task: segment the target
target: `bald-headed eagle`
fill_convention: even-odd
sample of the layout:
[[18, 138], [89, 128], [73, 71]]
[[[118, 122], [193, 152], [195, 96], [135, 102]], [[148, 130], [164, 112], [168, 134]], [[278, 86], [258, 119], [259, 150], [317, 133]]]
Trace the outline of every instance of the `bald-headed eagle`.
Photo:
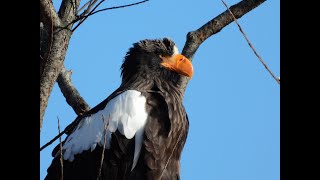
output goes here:
[[[77, 117], [75, 121], [68, 128], [72, 125], [72, 129], [62, 144], [63, 168], [63, 180], [94, 180], [98, 179], [109, 180], [180, 180], [180, 158], [187, 136], [189, 124], [188, 118], [182, 103], [183, 93], [179, 88], [182, 78], [193, 76], [193, 68], [190, 60], [178, 53], [178, 49], [173, 41], [167, 38], [151, 40], [143, 40], [133, 44], [125, 56], [121, 69], [122, 83], [110, 96], [89, 111]], [[61, 180], [60, 148], [59, 144], [52, 152], [54, 158], [47, 171], [46, 180]], [[103, 151], [105, 156], [101, 162]]]

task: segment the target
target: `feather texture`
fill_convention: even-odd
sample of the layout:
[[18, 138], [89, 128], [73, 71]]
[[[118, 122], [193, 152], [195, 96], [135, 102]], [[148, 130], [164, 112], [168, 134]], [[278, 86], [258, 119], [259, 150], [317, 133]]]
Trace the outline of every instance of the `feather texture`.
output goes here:
[[[144, 40], [133, 44], [127, 53], [121, 68], [122, 82], [119, 88], [99, 104], [87, 112], [77, 117], [67, 128], [67, 137], [63, 143], [64, 159], [63, 165], [64, 171], [63, 178], [66, 180], [98, 180], [175, 180], [180, 179], [180, 159], [182, 150], [187, 138], [189, 123], [188, 118], [182, 103], [183, 95], [179, 88], [183, 76], [174, 71], [169, 70], [161, 66], [162, 60], [159, 55], [170, 56], [178, 54], [178, 50], [174, 42], [167, 38], [153, 40]], [[47, 171], [46, 180], [56, 180], [61, 179], [61, 169], [59, 147], [57, 145], [52, 154], [56, 155]], [[106, 134], [106, 150], [103, 149], [104, 137], [103, 131], [104, 126], [102, 118], [103, 116], [105, 124], [110, 119]], [[103, 151], [105, 155], [101, 166], [101, 158]], [[101, 176], [99, 177], [98, 171], [101, 167]]]
[[147, 113], [145, 109], [146, 98], [140, 94], [141, 92], [134, 90], [127, 90], [109, 101], [105, 108], [92, 115], [83, 118], [75, 129], [66, 140], [63, 146], [64, 156], [62, 157], [66, 160], [73, 161], [74, 159], [74, 155], [81, 153], [89, 149], [92, 151], [96, 148], [97, 144], [102, 147], [104, 142], [103, 131], [103, 126], [104, 128], [102, 117], [104, 117], [104, 122], [107, 123], [109, 116], [110, 118], [109, 126], [107, 127], [106, 138], [106, 148], [110, 149], [111, 134], [117, 130], [128, 139], [132, 139], [135, 135], [135, 147], [133, 165], [132, 170], [137, 163], [139, 156], [143, 139], [144, 126], [145, 126], [147, 118]]

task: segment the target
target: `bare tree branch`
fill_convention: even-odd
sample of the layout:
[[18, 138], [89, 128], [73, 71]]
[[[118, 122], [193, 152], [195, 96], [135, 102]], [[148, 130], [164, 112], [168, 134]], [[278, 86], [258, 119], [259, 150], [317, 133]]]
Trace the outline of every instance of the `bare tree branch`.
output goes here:
[[[80, 0], [63, 0], [59, 10], [58, 14], [61, 20], [62, 21], [66, 24], [67, 24], [73, 21], [77, 15], [78, 9], [80, 2]], [[70, 24], [70, 28], [72, 25], [73, 24]]]
[[98, 0], [90, 0], [82, 6], [78, 11], [78, 13], [82, 11], [83, 9], [87, 7], [87, 8], [80, 16], [83, 14], [85, 14], [89, 13], [89, 12], [91, 8], [97, 1]]
[[54, 26], [60, 26], [60, 19], [55, 11], [54, 7], [51, 1], [49, 0], [40, 0], [40, 5], [41, 15], [43, 15], [43, 17], [52, 22]]
[[[79, 28], [79, 25], [83, 23], [84, 19], [85, 21], [87, 17], [84, 17], [91, 12], [93, 11], [90, 11], [93, 6], [97, 1], [98, 0], [90, 0], [88, 5], [87, 9], [82, 12], [80, 16], [76, 19], [75, 18], [75, 22], [79, 21], [80, 19], [80, 21], [72, 31], [73, 32], [78, 26]], [[103, 0], [99, 2], [97, 6], [94, 7], [95, 10], [104, 0]], [[79, 9], [78, 13], [80, 11]]]
[[[184, 47], [182, 51], [182, 54], [191, 60], [199, 47], [205, 40], [214, 34], [215, 34], [221, 31], [221, 30], [232, 22], [233, 22], [233, 19], [228, 10], [227, 10], [222, 13], [208, 22], [197, 30], [189, 32], [187, 35], [187, 39]], [[267, 0], [242, 0], [242, 1], [230, 7], [230, 9], [238, 20], [240, 18], [244, 15], [260, 5], [261, 4]], [[183, 93], [185, 90], [189, 79], [184, 77], [181, 81], [180, 89]]]
[[[61, 137], [59, 137], [60, 151], [60, 159], [61, 171], [61, 175], [60, 180], [63, 180], [63, 153], [62, 144]], [[60, 122], [59, 117], [57, 117], [58, 119], [58, 132], [60, 135]]]
[[40, 152], [45, 148], [50, 145], [56, 140], [59, 138], [69, 130], [68, 128], [65, 128], [65, 130], [61, 132], [55, 137], [40, 148]]
[[71, 132], [80, 121], [82, 119], [78, 117], [80, 117], [79, 115], [75, 120], [66, 127], [62, 132], [57, 135], [51, 140], [41, 147], [40, 150], [41, 151], [45, 148], [50, 145], [56, 140], [64, 134], [65, 134], [69, 135]]
[[47, 0], [40, 0], [40, 56], [42, 57], [40, 60], [40, 76], [42, 75], [44, 67], [48, 59], [51, 50], [52, 42], [53, 27], [59, 26], [62, 24], [61, 23], [60, 19], [55, 11], [55, 10], [51, 1]]
[[105, 124], [104, 116], [102, 114], [102, 119], [104, 126], [104, 132], [103, 130], [104, 137], [104, 141], [102, 151], [100, 163], [99, 172], [98, 170], [97, 180], [99, 180], [99, 179], [101, 175], [102, 166], [103, 166], [104, 155], [106, 143], [106, 132], [108, 125], [109, 127], [110, 119], [110, 115], [109, 113], [108, 120], [107, 124]]
[[[89, 16], [82, 16], [84, 17], [80, 17], [80, 21], [72, 30], [73, 33]], [[89, 14], [93, 12], [94, 12], [95, 9], [100, 5], [102, 5], [100, 4], [106, 0], [101, 0], [90, 12]], [[88, 7], [91, 8], [91, 6]]]
[[78, 116], [85, 112], [91, 109], [90, 107], [83, 98], [82, 98], [77, 90], [71, 81], [71, 76], [72, 72], [70, 71], [66, 71], [65, 67], [63, 65], [60, 72], [60, 73], [57, 79], [58, 84], [62, 93], [66, 99], [67, 103], [71, 106]]
[[[68, 29], [64, 29], [59, 31], [60, 26], [53, 26], [53, 32], [54, 30], [52, 41], [52, 47], [48, 57], [46, 61], [40, 61], [41, 67], [43, 67], [42, 73], [40, 76], [40, 131], [42, 126], [43, 118], [48, 101], [50, 95], [54, 84], [61, 70], [65, 57], [69, 42], [72, 32]], [[79, 4], [79, 0], [63, 0], [61, 7], [60, 6], [59, 14], [61, 26], [63, 26], [71, 22], [75, 17]], [[43, 8], [53, 7], [51, 6], [43, 6]], [[50, 10], [43, 10], [44, 13]], [[56, 14], [54, 17], [58, 16]], [[72, 25], [71, 23], [70, 29]]]
[[121, 8], [123, 8], [136, 5], [149, 1], [150, 0], [144, 0], [142, 1], [130, 4], [120, 6], [116, 6], [108, 8], [103, 8], [105, 9], [98, 10], [90, 14], [89, 16], [97, 13], [100, 12], [108, 10], [116, 9]]
[[[47, 21], [41, 18], [41, 15], [40, 17], [40, 76], [42, 75], [44, 68], [45, 65], [48, 59], [51, 47], [52, 47], [52, 35], [53, 25], [51, 21]], [[45, 22], [51, 22], [50, 25], [43, 23]]]
[[[135, 3], [119, 6], [109, 7], [111, 8], [105, 8], [100, 10], [94, 11], [104, 0], [100, 1], [88, 15], [84, 15], [88, 13], [86, 12], [85, 14], [81, 14], [81, 16], [77, 19], [75, 21], [76, 23], [79, 19], [80, 21], [76, 26], [76, 27], [72, 29], [72, 32], [74, 32], [88, 17], [95, 14], [103, 11], [110, 10], [114, 9], [123, 8], [136, 5], [149, 1], [150, 0], [145, 0]], [[90, 5], [89, 7], [91, 8]]]
[[222, 0], [221, 0], [222, 2], [228, 10], [232, 16], [240, 31], [242, 33], [248, 44], [260, 61], [271, 75], [276, 81], [279, 85], [280, 84], [280, 80], [276, 77], [266, 64], [260, 56], [256, 51], [252, 44], [251, 43], [242, 29], [240, 25], [234, 15], [228, 7], [226, 3]]

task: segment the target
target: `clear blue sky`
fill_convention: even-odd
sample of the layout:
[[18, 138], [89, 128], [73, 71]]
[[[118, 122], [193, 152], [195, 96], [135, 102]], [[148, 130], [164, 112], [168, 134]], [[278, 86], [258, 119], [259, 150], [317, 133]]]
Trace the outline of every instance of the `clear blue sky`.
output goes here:
[[[183, 151], [181, 162], [181, 180], [203, 179], [214, 180], [280, 180], [280, 87], [261, 64], [248, 45], [235, 23], [231, 23], [217, 34], [209, 38], [200, 47], [193, 59], [194, 75], [187, 88], [184, 99], [184, 104], [189, 117], [190, 127], [186, 144]], [[220, 0], [190, 1], [153, 0], [137, 6], [103, 12], [92, 16], [76, 30], [72, 37], [65, 61], [66, 68], [73, 70], [72, 81], [89, 105], [93, 107], [103, 100], [120, 85], [120, 68], [124, 55], [134, 42], [147, 38], [151, 39], [156, 38], [169, 37], [174, 40], [181, 52], [186, 39], [187, 32], [197, 29], [205, 23], [226, 10]], [[276, 76], [280, 76], [280, 2], [273, 0], [264, 3], [241, 18], [239, 22], [253, 45]], [[40, 137], [40, 146], [46, 143], [58, 133], [57, 126], [57, 115], [60, 119], [62, 130], [77, 117], [72, 108], [68, 106], [57, 85], [55, 85], [49, 100]], [[59, 141], [40, 152], [40, 179], [45, 178], [46, 170], [52, 160], [51, 152]], [[125, 0], [119, 1], [111, 0], [103, 3], [101, 7], [108, 7], [136, 2], [132, 0]], [[226, 0], [229, 6], [240, 1]], [[61, 1], [54, 0], [56, 9]]]

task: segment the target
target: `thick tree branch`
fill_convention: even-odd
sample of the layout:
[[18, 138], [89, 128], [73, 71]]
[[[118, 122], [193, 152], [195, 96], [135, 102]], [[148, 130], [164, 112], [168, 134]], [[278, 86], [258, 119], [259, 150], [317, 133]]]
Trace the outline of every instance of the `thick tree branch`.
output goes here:
[[47, 57], [48, 59], [48, 54], [49, 50], [48, 50], [51, 44], [51, 42], [50, 38], [51, 32], [48, 32], [49, 28], [43, 23], [45, 22], [41, 20], [41, 17], [40, 20], [40, 72], [40, 77], [43, 72], [44, 66], [46, 63]]
[[61, 23], [60, 19], [55, 11], [55, 10], [51, 1], [49, 0], [40, 0], [40, 58], [40, 76], [42, 75], [44, 67], [48, 58], [52, 43], [52, 39], [53, 27], [56, 27], [61, 25]]
[[[51, 48], [49, 49], [48, 56], [45, 61], [40, 61], [41, 67], [43, 67], [42, 75], [41, 73], [40, 78], [40, 131], [42, 126], [43, 118], [48, 101], [50, 95], [54, 84], [61, 70], [65, 57], [69, 42], [72, 33], [70, 30], [72, 23], [68, 28], [64, 28], [61, 30], [58, 28], [65, 27], [68, 23], [72, 22], [76, 15], [79, 4], [79, 0], [63, 0], [62, 4], [59, 11], [60, 22], [60, 26], [53, 26], [53, 36], [51, 40], [52, 44]], [[57, 14], [53, 16], [57, 17]], [[48, 7], [47, 5], [43, 7]]]
[[44, 16], [42, 17], [52, 22], [54, 26], [60, 26], [60, 19], [55, 11], [54, 7], [51, 1], [52, 0], [40, 0], [40, 14], [41, 12], [40, 16]]
[[61, 91], [66, 99], [67, 103], [71, 106], [76, 113], [78, 116], [86, 111], [90, 110], [90, 107], [80, 95], [79, 93], [71, 81], [71, 76], [72, 72], [70, 71], [66, 71], [65, 67], [63, 65], [62, 68], [58, 77], [57, 80], [59, 86]]
[[[80, 0], [63, 0], [59, 10], [58, 14], [60, 18], [65, 24], [66, 25], [73, 21], [77, 15], [78, 11], [79, 3], [80, 5]], [[73, 24], [70, 24], [70, 28], [72, 25]]]
[[[214, 34], [215, 34], [221, 31], [221, 30], [232, 22], [233, 22], [233, 19], [228, 10], [227, 10], [222, 13], [208, 22], [197, 30], [189, 32], [187, 35], [187, 39], [184, 47], [182, 51], [183, 56], [184, 55], [192, 61], [192, 59], [197, 50], [202, 43], [208, 38]], [[230, 7], [230, 9], [237, 19], [241, 18], [241, 17], [255, 8], [267, 0], [244, 0]], [[189, 79], [183, 77], [182, 82], [180, 88], [182, 92], [184, 92]]]

